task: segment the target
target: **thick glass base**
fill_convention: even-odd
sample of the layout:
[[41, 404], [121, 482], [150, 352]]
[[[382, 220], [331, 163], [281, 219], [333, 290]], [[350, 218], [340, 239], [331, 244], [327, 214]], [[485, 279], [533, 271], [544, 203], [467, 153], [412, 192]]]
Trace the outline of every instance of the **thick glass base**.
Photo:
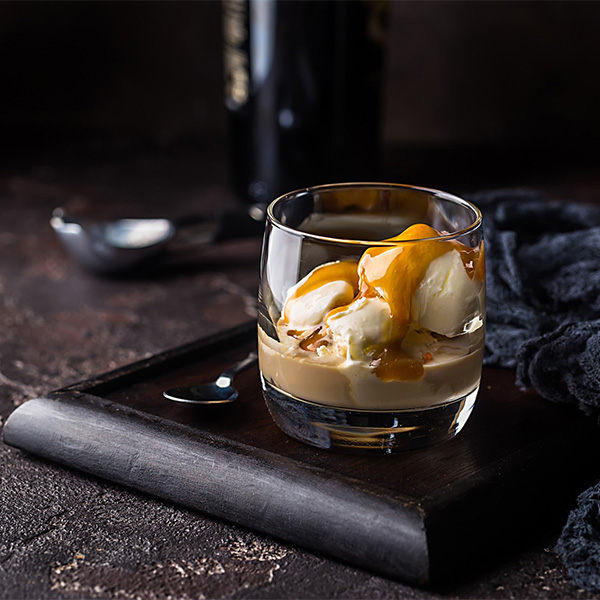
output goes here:
[[441, 405], [425, 408], [390, 411], [371, 411], [347, 409], [317, 404], [301, 400], [277, 388], [261, 377], [264, 398], [275, 423], [290, 437], [316, 447], [341, 451], [365, 453], [389, 453], [426, 446], [452, 438], [463, 428], [472, 411], [479, 388], [462, 397]]

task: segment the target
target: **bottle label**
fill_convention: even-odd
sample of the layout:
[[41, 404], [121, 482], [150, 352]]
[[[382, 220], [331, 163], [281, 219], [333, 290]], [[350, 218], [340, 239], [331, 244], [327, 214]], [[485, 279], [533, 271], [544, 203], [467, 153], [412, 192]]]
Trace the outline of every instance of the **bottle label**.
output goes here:
[[231, 110], [236, 110], [248, 102], [249, 92], [249, 67], [248, 50], [249, 44], [248, 21], [248, 4], [246, 0], [223, 0], [223, 27], [224, 49], [225, 99], [226, 106]]

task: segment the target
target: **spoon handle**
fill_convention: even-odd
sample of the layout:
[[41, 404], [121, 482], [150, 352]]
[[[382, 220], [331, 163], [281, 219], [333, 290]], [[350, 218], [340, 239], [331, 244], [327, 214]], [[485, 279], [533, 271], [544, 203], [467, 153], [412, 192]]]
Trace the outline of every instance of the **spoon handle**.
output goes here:
[[258, 358], [258, 353], [255, 351], [251, 351], [247, 357], [243, 359], [239, 362], [233, 365], [228, 369], [222, 373], [221, 377], [228, 377], [232, 379], [239, 373], [253, 366], [257, 362]]

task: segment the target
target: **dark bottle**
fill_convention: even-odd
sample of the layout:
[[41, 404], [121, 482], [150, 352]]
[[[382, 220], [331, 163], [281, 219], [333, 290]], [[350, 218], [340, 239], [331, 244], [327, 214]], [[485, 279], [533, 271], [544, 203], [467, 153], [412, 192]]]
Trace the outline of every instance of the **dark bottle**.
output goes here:
[[232, 180], [236, 192], [247, 201], [265, 203], [286, 192], [302, 187], [339, 181], [374, 180], [378, 178], [381, 155], [382, 78], [385, 49], [387, 2], [362, 0], [223, 0], [223, 17], [225, 52], [225, 93], [229, 119]]

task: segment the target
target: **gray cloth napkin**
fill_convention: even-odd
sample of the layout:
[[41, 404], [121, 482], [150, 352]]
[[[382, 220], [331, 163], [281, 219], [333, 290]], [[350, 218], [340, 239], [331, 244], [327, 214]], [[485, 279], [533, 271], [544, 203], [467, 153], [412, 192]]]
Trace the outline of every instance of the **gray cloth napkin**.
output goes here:
[[[588, 415], [600, 415], [600, 207], [551, 201], [537, 192], [525, 190], [501, 190], [475, 194], [467, 198], [480, 207], [484, 215], [484, 230], [486, 243], [487, 292], [486, 365], [516, 368], [518, 386], [534, 389], [547, 400], [574, 404]], [[558, 540], [556, 550], [577, 585], [591, 591], [600, 591], [600, 482], [580, 495]]]
[[518, 385], [534, 388], [542, 396], [550, 401], [574, 403], [589, 415], [600, 407], [600, 207], [549, 201], [539, 193], [525, 190], [508, 190], [478, 193], [468, 198], [483, 211], [486, 246], [487, 292], [486, 365], [516, 368]]

